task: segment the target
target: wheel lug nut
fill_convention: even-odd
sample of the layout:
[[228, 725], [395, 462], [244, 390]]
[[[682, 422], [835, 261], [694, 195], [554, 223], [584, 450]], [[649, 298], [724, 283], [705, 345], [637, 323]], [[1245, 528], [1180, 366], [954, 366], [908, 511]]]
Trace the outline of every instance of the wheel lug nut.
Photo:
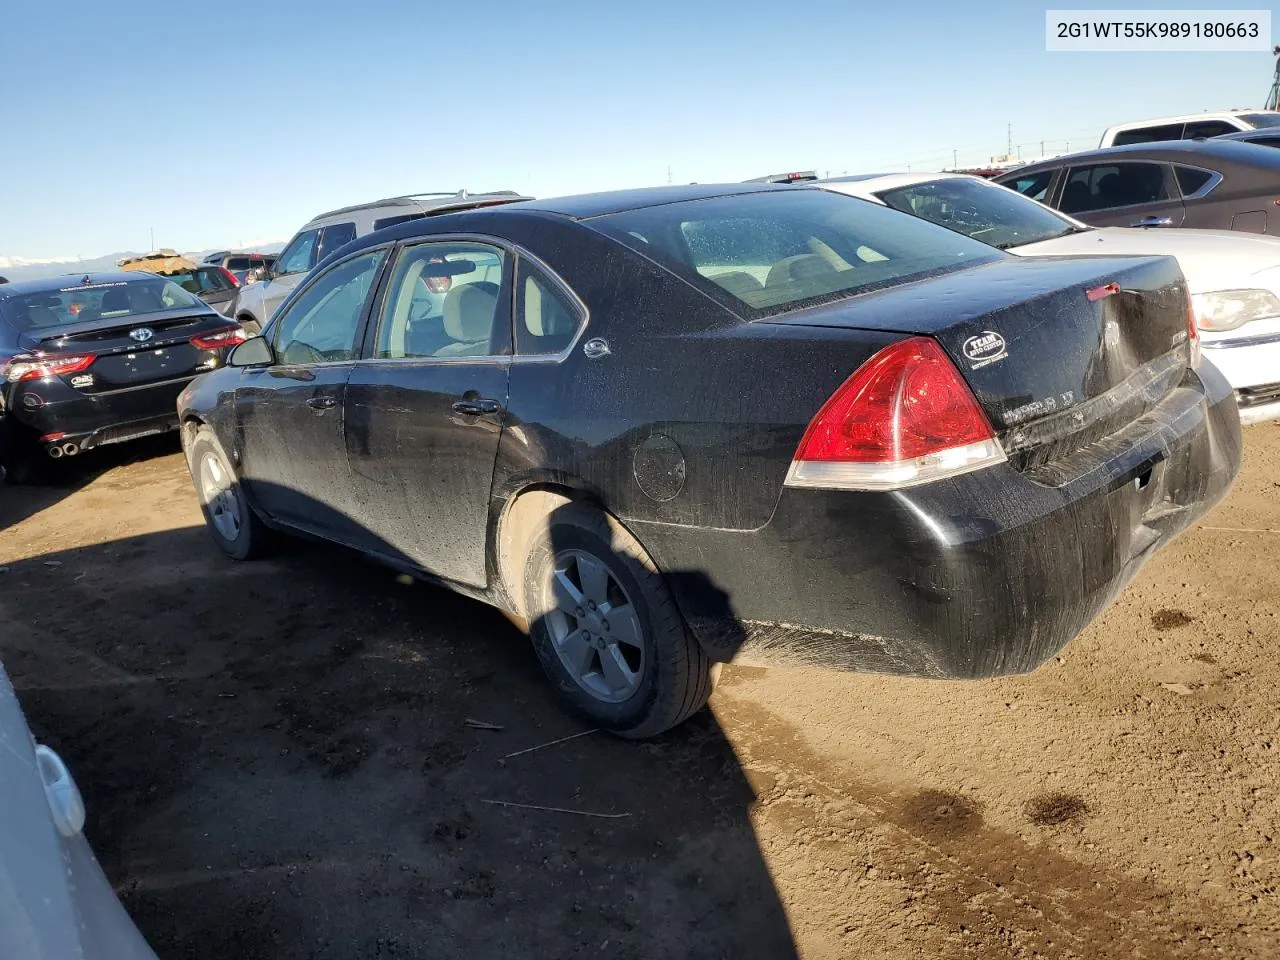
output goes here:
[[602, 620], [601, 623], [602, 628], [606, 633], [610, 631], [610, 626], [607, 620]]
[[588, 608], [592, 611], [596, 611], [596, 605], [594, 601], [588, 601]]
[[580, 618], [584, 616], [584, 612], [582, 607], [576, 607], [574, 613], [575, 617]]

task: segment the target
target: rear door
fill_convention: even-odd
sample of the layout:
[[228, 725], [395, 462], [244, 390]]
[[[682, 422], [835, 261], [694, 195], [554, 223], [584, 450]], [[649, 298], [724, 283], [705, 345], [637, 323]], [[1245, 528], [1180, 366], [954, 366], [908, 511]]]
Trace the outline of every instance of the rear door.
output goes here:
[[343, 438], [342, 407], [347, 382], [357, 355], [367, 304], [386, 251], [379, 248], [354, 255], [328, 268], [292, 300], [270, 330], [277, 363], [267, 368], [244, 368], [236, 392], [237, 418], [241, 428], [243, 473], [258, 504], [271, 516], [343, 542], [359, 543], [361, 534], [352, 517], [350, 477]]
[[404, 246], [390, 271], [376, 325], [371, 322], [365, 357], [353, 370], [345, 396], [346, 448], [352, 471], [351, 504], [371, 550], [420, 567], [443, 579], [478, 586], [486, 584], [485, 549], [493, 471], [506, 408], [511, 352], [510, 255], [496, 244], [467, 240], [442, 240]]
[[1071, 166], [1067, 170], [1058, 206], [1063, 212], [1092, 225], [1133, 227], [1148, 226], [1181, 226], [1184, 219], [1183, 205], [1171, 164], [1161, 161], [1136, 160], [1132, 161], [1113, 161]]

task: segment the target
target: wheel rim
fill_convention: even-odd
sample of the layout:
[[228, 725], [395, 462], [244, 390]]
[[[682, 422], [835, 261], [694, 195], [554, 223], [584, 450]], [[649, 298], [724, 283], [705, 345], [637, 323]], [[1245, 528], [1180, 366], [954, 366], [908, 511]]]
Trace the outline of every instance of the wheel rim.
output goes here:
[[218, 534], [228, 541], [236, 540], [241, 528], [241, 508], [231, 475], [217, 455], [210, 452], [203, 456], [200, 467], [201, 490], [211, 521]]
[[585, 551], [567, 550], [556, 554], [548, 591], [546, 621], [553, 647], [567, 672], [581, 688], [598, 700], [615, 703], [629, 699], [639, 688], [648, 664], [643, 633], [638, 616], [627, 592], [600, 559]]

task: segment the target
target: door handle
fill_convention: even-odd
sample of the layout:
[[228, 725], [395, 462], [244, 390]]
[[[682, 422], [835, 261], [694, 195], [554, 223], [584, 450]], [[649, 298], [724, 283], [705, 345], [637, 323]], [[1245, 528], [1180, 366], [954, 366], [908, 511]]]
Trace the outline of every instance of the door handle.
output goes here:
[[1129, 226], [1137, 228], [1172, 226], [1173, 221], [1171, 217], [1166, 217], [1152, 216], [1141, 219], [1130, 224]]
[[452, 408], [455, 413], [471, 416], [480, 416], [494, 414], [501, 411], [502, 406], [497, 400], [480, 398], [466, 399], [456, 401], [452, 404]]
[[331, 396], [317, 396], [308, 399], [306, 402], [307, 406], [317, 410], [324, 410], [334, 408], [337, 404], [337, 399]]

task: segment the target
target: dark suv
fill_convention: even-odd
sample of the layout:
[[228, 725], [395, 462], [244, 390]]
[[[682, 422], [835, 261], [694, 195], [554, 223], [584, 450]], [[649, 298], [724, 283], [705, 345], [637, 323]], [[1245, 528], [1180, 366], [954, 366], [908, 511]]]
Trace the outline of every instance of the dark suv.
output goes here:
[[1094, 226], [1150, 227], [1164, 226], [1238, 230], [1243, 232], [1280, 234], [1280, 213], [1273, 202], [1280, 191], [1280, 152], [1253, 144], [1214, 138], [1121, 146], [1053, 158], [1045, 161], [1026, 165], [995, 178], [997, 182]]

